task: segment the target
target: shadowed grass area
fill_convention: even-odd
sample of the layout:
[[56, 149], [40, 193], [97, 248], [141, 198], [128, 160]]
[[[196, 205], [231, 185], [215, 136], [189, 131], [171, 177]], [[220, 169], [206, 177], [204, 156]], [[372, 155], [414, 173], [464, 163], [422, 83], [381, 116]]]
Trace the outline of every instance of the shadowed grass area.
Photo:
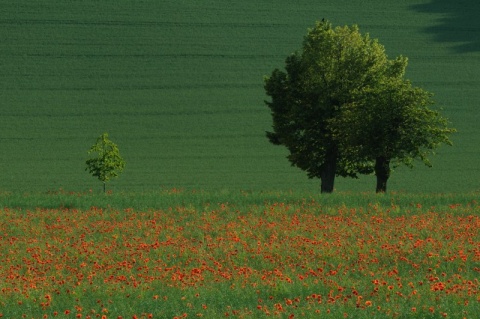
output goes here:
[[434, 36], [435, 41], [445, 43], [454, 43], [453, 49], [458, 53], [472, 52], [476, 52], [480, 51], [480, 40], [477, 33], [480, 29], [480, 21], [476, 18], [477, 14], [480, 10], [480, 2], [473, 0], [468, 0], [460, 2], [454, 2], [446, 0], [433, 0], [420, 4], [412, 5], [413, 9], [426, 14], [438, 14], [437, 24], [425, 27], [424, 31]]

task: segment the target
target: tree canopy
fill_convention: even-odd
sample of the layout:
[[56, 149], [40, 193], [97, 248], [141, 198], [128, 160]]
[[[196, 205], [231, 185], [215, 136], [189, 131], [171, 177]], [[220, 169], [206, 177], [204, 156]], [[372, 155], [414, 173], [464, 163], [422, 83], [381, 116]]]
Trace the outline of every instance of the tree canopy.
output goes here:
[[106, 190], [106, 183], [113, 178], [118, 177], [125, 167], [126, 163], [121, 156], [117, 145], [110, 140], [107, 133], [104, 133], [98, 137], [96, 143], [89, 149], [88, 154], [96, 153], [95, 157], [86, 160], [86, 169], [93, 176], [98, 178], [103, 183], [104, 193]]
[[418, 159], [428, 166], [432, 166], [428, 158], [441, 143], [452, 145], [448, 136], [456, 130], [448, 127], [447, 119], [441, 116], [439, 112], [428, 108], [434, 104], [431, 93], [418, 87], [414, 87], [409, 81], [401, 78], [389, 78], [374, 88], [368, 88], [357, 102], [344, 106], [341, 116], [337, 117], [330, 122], [337, 139], [349, 146], [346, 157], [361, 158], [372, 163], [377, 180], [376, 192], [385, 192], [391, 169], [390, 165], [396, 166], [403, 164], [413, 168], [414, 159]]
[[[267, 136], [271, 143], [286, 146], [289, 151], [288, 159], [292, 165], [306, 171], [310, 178], [321, 178], [321, 192], [333, 192], [335, 176], [354, 177], [363, 174], [380, 171], [375, 169], [380, 147], [388, 150], [390, 142], [398, 145], [395, 150], [386, 152], [389, 159], [397, 158], [401, 161], [408, 162], [417, 155], [425, 159], [426, 150], [436, 147], [441, 142], [448, 142], [447, 132], [440, 127], [445, 124], [444, 120], [431, 120], [439, 114], [429, 110], [426, 106], [430, 104], [429, 94], [417, 88], [412, 88], [409, 82], [403, 79], [408, 59], [401, 56], [392, 60], [388, 59], [383, 46], [375, 39], [371, 39], [368, 34], [362, 35], [357, 26], [332, 27], [331, 22], [322, 20], [309, 30], [303, 41], [302, 49], [287, 57], [284, 71], [276, 69], [265, 80], [265, 92], [272, 99], [265, 102], [271, 110], [273, 123], [271, 132], [267, 132]], [[440, 138], [433, 138], [427, 124], [418, 127], [417, 131], [409, 131], [405, 129], [404, 134], [396, 135], [392, 132], [392, 136], [379, 147], [375, 141], [377, 132], [382, 131], [382, 127], [395, 127], [395, 119], [387, 119], [396, 114], [394, 109], [404, 107], [405, 121], [409, 121], [409, 130], [420, 123], [434, 121], [444, 136]], [[417, 134], [410, 140], [406, 135]], [[415, 122], [416, 116], [424, 117]], [[424, 142], [430, 138], [432, 143]], [[368, 122], [363, 118], [370, 118]]]

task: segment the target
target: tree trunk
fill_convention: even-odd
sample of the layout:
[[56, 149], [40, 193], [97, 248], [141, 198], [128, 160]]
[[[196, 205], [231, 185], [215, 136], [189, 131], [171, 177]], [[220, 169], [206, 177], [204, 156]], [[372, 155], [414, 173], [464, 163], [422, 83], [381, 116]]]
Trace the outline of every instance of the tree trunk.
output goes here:
[[332, 193], [334, 190], [334, 182], [336, 173], [337, 155], [336, 147], [333, 147], [328, 150], [326, 155], [324, 164], [322, 166], [321, 177], [320, 175], [321, 181], [321, 193]]
[[391, 171], [389, 166], [390, 160], [382, 156], [376, 158], [375, 168], [375, 172], [377, 181], [376, 189], [376, 193], [382, 193], [386, 192], [388, 179], [390, 176], [390, 171]]

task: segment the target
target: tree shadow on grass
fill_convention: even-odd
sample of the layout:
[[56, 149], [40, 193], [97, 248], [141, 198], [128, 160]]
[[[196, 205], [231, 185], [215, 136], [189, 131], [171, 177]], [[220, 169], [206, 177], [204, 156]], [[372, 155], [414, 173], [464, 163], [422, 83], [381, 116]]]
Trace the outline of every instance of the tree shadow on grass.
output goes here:
[[438, 24], [424, 28], [425, 32], [433, 34], [435, 41], [442, 42], [450, 42], [455, 44], [453, 48], [456, 52], [460, 53], [480, 51], [480, 0], [430, 0], [430, 3], [415, 5], [411, 6], [412, 10], [425, 13], [437, 13], [441, 16]]

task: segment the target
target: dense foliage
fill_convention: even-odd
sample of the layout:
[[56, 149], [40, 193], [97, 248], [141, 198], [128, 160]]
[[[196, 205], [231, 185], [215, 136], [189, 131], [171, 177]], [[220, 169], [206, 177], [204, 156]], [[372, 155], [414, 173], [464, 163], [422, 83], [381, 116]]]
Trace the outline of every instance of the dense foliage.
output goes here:
[[106, 191], [106, 183], [112, 179], [118, 177], [125, 167], [126, 163], [121, 156], [117, 145], [109, 139], [107, 133], [104, 133], [98, 137], [96, 143], [89, 149], [88, 154], [93, 154], [95, 156], [86, 160], [86, 169], [92, 176], [96, 177], [103, 182], [104, 192]]
[[410, 164], [418, 156], [428, 164], [426, 154], [443, 142], [450, 143], [447, 135], [454, 130], [446, 128], [446, 120], [427, 107], [432, 103], [428, 92], [413, 87], [403, 78], [408, 60], [401, 56], [391, 61], [387, 58], [384, 47], [367, 35], [362, 35], [356, 26], [334, 27], [327, 21], [322, 21], [309, 31], [304, 40], [302, 51], [287, 57], [285, 72], [275, 69], [270, 77], [265, 78], [265, 90], [272, 100], [266, 102], [272, 111], [273, 123], [273, 132], [267, 132], [268, 139], [274, 144], [285, 145], [290, 153], [288, 158], [292, 164], [306, 171], [311, 178], [318, 177], [322, 180], [321, 192], [333, 192], [335, 175], [355, 177], [374, 170], [378, 180], [377, 191], [385, 191], [388, 177], [390, 173], [389, 162], [394, 159]]
[[448, 136], [456, 130], [448, 127], [446, 118], [442, 117], [439, 112], [429, 108], [433, 103], [430, 93], [418, 87], [413, 87], [409, 81], [398, 78], [390, 78], [375, 88], [366, 90], [362, 98], [354, 103], [344, 106], [341, 115], [331, 121], [337, 138], [347, 143], [346, 154], [354, 160], [359, 157], [372, 163], [373, 169], [377, 178], [376, 192], [385, 192], [391, 171], [391, 161], [395, 167], [401, 163], [413, 168], [414, 159], [420, 159], [426, 166], [431, 166], [429, 155], [434, 154], [434, 150], [443, 143], [448, 145], [452, 144]]

